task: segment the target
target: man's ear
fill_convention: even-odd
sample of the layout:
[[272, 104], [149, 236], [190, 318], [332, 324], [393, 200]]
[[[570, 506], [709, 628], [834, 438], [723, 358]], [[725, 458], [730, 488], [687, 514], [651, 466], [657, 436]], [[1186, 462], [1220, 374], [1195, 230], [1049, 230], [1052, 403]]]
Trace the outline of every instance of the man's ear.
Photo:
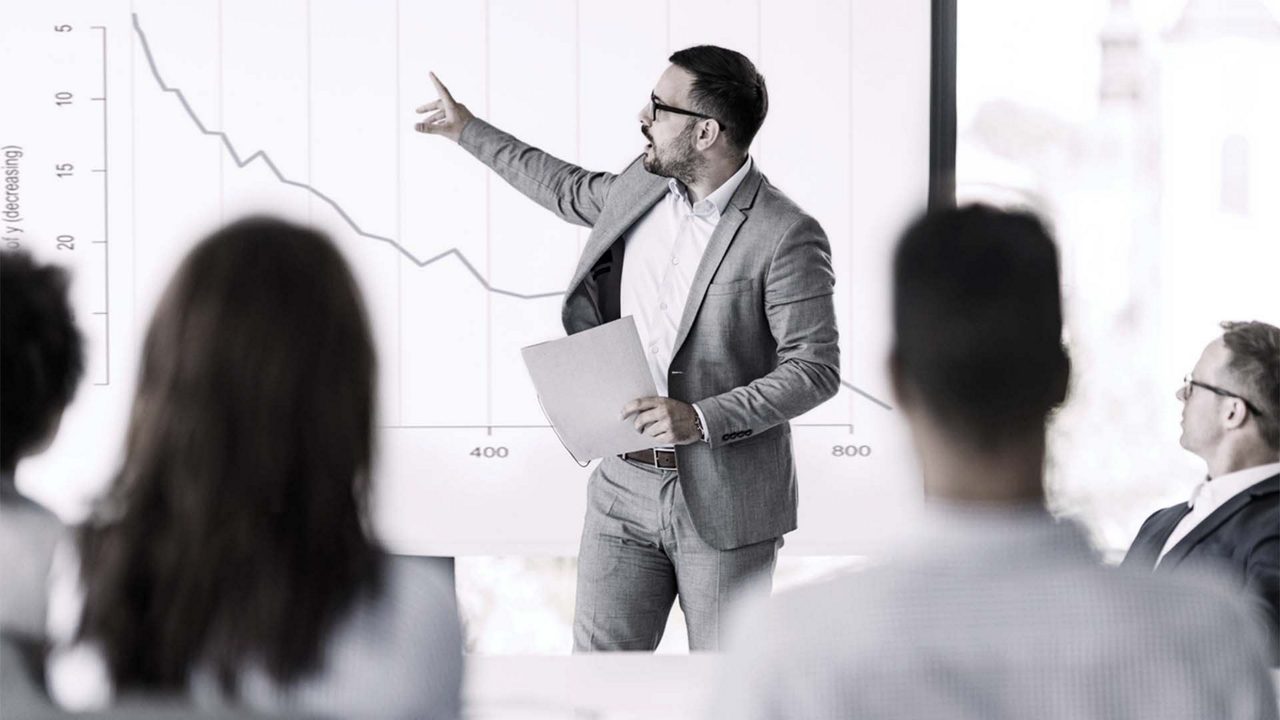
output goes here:
[[722, 133], [719, 122], [713, 119], [709, 119], [699, 122], [699, 128], [696, 140], [696, 143], [699, 150], [705, 150], [711, 147]]
[[1236, 429], [1243, 425], [1247, 418], [1249, 411], [1241, 398], [1225, 398], [1226, 401], [1222, 416], [1223, 424], [1226, 429]]

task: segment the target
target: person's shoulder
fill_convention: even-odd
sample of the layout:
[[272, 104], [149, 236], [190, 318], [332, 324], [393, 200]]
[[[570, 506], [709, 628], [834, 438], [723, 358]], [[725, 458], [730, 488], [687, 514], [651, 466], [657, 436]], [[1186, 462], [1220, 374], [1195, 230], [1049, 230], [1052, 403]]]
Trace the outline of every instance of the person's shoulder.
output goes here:
[[845, 654], [877, 644], [883, 635], [892, 635], [901, 615], [901, 605], [894, 589], [899, 584], [897, 571], [889, 568], [870, 568], [845, 573], [823, 580], [779, 592], [767, 598], [759, 598], [744, 608], [743, 624], [755, 626], [762, 633], [774, 652], [789, 656]]
[[1160, 508], [1152, 512], [1143, 523], [1144, 526], [1162, 517], [1182, 512], [1188, 506], [1186, 501], [1180, 501]]
[[1157, 509], [1149, 514], [1143, 521], [1134, 539], [1136, 540], [1143, 537], [1147, 532], [1152, 532], [1159, 520], [1170, 515], [1182, 512], [1187, 506], [1187, 502], [1183, 501]]
[[65, 527], [58, 516], [46, 507], [20, 494], [14, 493], [5, 495], [0, 505], [0, 524], [3, 528], [6, 539], [5, 545], [11, 549], [19, 546], [36, 553], [46, 562], [52, 555], [53, 550], [67, 532]]
[[759, 175], [759, 185], [754, 200], [752, 217], [780, 225], [781, 230], [812, 225], [816, 229], [821, 229], [818, 221], [783, 191], [771, 183], [758, 166], [753, 167], [754, 172], [744, 180], [744, 184], [751, 181], [753, 175]]
[[1276, 476], [1256, 484], [1243, 492], [1248, 494], [1248, 500], [1234, 517], [1232, 522], [1225, 524], [1222, 528], [1232, 539], [1239, 555], [1269, 556], [1274, 559], [1280, 539], [1280, 497], [1277, 493], [1280, 487]]
[[384, 559], [379, 582], [357, 598], [347, 617], [331, 639], [331, 647], [341, 655], [358, 655], [369, 652], [381, 653], [395, 647], [419, 648], [427, 640], [442, 647], [461, 641], [456, 601], [449, 572], [439, 566], [446, 560], [433, 558], [387, 555]]
[[1253, 516], [1262, 521], [1271, 520], [1269, 527], [1275, 532], [1280, 532], [1280, 523], [1273, 522], [1276, 518], [1280, 518], [1280, 475], [1274, 475], [1252, 485], [1244, 491], [1249, 497], [1249, 505]]
[[61, 527], [61, 523], [57, 515], [43, 505], [10, 488], [6, 488], [0, 494], [0, 513], [8, 520], [29, 522], [35, 524]]
[[1256, 635], [1263, 630], [1257, 624], [1261, 620], [1240, 591], [1236, 582], [1212, 565], [1189, 565], [1174, 573], [1153, 573], [1148, 570], [1126, 567], [1104, 568], [1108, 575], [1108, 585], [1122, 602], [1141, 605], [1143, 618], [1152, 623], [1177, 629], [1177, 634], [1184, 640], [1207, 641], [1213, 638], [1241, 638]]
[[435, 622], [456, 618], [456, 597], [447, 559], [427, 557], [398, 555], [385, 555], [382, 580], [379, 596], [373, 604], [384, 608], [403, 619], [431, 620]]
[[[324, 707], [337, 715], [362, 716], [374, 707], [387, 715], [456, 717], [463, 669], [462, 636], [449, 574], [438, 565], [447, 561], [430, 558], [387, 555], [384, 560], [381, 582], [377, 589], [362, 598], [346, 620], [327, 641], [325, 672], [290, 690], [293, 702], [305, 707]], [[370, 692], [381, 692], [371, 705]], [[261, 690], [267, 698], [272, 693]]]

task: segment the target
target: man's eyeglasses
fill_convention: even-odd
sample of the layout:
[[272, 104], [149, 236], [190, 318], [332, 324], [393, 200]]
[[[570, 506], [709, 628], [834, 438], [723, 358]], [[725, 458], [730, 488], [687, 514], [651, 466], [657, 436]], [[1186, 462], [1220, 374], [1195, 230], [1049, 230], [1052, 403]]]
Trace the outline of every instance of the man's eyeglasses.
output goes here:
[[649, 115], [656, 123], [657, 117], [657, 112], [660, 110], [675, 114], [707, 119], [716, 119], [711, 116], [704, 114], [664, 104], [659, 101], [651, 92], [649, 110]]
[[1193, 388], [1198, 387], [1202, 388], [1220, 396], [1241, 400], [1247, 409], [1260, 417], [1263, 413], [1247, 399], [1237, 394], [1218, 387], [1195, 380], [1189, 373], [1183, 379], [1182, 397], [1184, 401], [1190, 398]]

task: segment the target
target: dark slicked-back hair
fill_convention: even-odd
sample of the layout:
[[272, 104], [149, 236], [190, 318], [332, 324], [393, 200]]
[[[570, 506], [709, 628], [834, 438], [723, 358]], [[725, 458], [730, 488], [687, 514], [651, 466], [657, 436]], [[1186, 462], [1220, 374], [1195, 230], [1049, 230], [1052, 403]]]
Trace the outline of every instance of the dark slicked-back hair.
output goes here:
[[43, 439], [55, 419], [71, 401], [83, 372], [83, 342], [74, 322], [68, 299], [68, 276], [62, 269], [51, 265], [38, 265], [25, 251], [0, 251], [0, 429], [0, 469], [11, 470], [26, 450]]
[[365, 533], [373, 442], [375, 355], [361, 294], [345, 261], [326, 236], [278, 220], [254, 218], [228, 226], [202, 242], [184, 260], [161, 299], [148, 330], [123, 462], [108, 495], [80, 536], [86, 599], [79, 637], [100, 644], [115, 683], [122, 688], [182, 689], [195, 667], [210, 670], [230, 690], [238, 670], [253, 664], [283, 685], [320, 668], [328, 635], [361, 595], [378, 587], [381, 555]]
[[1034, 215], [978, 205], [929, 213], [906, 229], [894, 258], [893, 363], [905, 390], [956, 436], [987, 449], [1043, 431], [1047, 415], [1065, 399], [1070, 363], [1061, 339], [1063, 325], [1057, 250], [1044, 226]]
[[1226, 321], [1220, 324], [1224, 330], [1223, 341], [1231, 353], [1228, 369], [1240, 385], [1241, 390], [1262, 413], [1254, 413], [1254, 419], [1265, 442], [1274, 450], [1280, 450], [1280, 328], [1259, 321], [1241, 322]]
[[768, 110], [768, 95], [764, 77], [757, 71], [753, 63], [741, 53], [712, 45], [701, 45], [678, 51], [669, 57], [670, 62], [690, 73], [694, 78], [691, 90], [693, 109], [711, 116], [722, 125], [722, 131], [735, 148], [745, 153], [762, 125]]

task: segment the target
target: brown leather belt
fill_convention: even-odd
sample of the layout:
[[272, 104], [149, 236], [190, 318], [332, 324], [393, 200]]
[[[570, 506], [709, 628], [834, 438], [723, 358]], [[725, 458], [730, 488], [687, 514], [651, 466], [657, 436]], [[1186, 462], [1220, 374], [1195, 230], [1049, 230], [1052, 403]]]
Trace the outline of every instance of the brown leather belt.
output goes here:
[[676, 453], [672, 450], [652, 449], [647, 449], [623, 454], [618, 457], [658, 469], [671, 470], [677, 469]]

